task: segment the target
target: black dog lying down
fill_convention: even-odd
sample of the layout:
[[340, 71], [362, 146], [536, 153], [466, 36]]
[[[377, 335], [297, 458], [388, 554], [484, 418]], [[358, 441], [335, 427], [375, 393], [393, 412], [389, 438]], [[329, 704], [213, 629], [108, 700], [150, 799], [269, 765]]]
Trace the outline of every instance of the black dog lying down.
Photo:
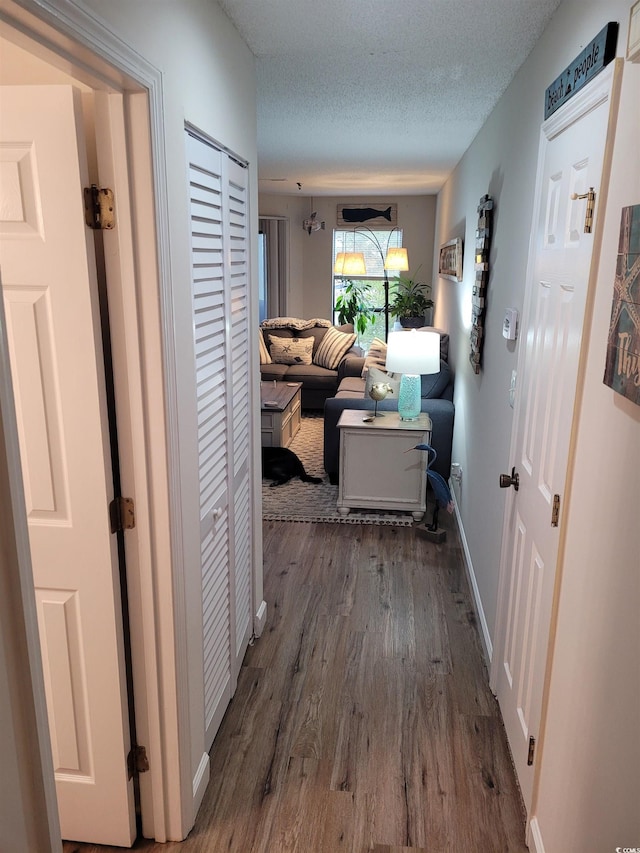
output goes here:
[[321, 478], [311, 476], [307, 474], [302, 463], [295, 453], [287, 448], [279, 447], [262, 447], [262, 468], [263, 478], [273, 480], [272, 487], [284, 484], [295, 477], [299, 477], [303, 482], [318, 483], [322, 482]]

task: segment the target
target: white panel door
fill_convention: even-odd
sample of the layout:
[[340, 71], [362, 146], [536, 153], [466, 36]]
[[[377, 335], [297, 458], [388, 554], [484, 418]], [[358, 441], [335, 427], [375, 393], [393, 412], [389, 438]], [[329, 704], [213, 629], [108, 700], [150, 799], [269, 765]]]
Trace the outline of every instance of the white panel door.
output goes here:
[[562, 525], [562, 512], [557, 526], [551, 526], [554, 496], [564, 501], [581, 344], [592, 257], [593, 234], [584, 231], [586, 200], [571, 196], [584, 194], [593, 186], [600, 198], [610, 102], [611, 69], [543, 125], [538, 171], [537, 196], [526, 311], [523, 320], [522, 344], [524, 348], [519, 364], [521, 387], [516, 408], [512, 460], [519, 477], [519, 491], [513, 492], [506, 509], [501, 588], [501, 608], [496, 649], [498, 667], [496, 689], [526, 808], [530, 810], [535, 762], [528, 763], [530, 742], [538, 740], [557, 562]]
[[63, 838], [130, 847], [135, 837], [133, 784], [128, 778], [129, 726], [124, 667], [122, 620], [116, 540], [110, 533], [108, 508], [113, 492], [92, 232], [84, 224], [83, 187], [88, 184], [79, 94], [68, 86], [1, 87], [0, 98], [2, 117], [0, 148], [0, 259], [16, 405], [56, 783]]

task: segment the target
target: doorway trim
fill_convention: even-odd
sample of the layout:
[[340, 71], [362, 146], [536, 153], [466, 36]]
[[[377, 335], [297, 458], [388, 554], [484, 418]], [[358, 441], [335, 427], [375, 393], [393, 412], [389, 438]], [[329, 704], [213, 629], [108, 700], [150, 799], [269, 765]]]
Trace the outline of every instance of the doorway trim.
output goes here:
[[[0, 25], [17, 37], [16, 41], [54, 65], [73, 69], [78, 78], [96, 90], [122, 94], [129, 131], [125, 144], [133, 189], [131, 203], [135, 281], [124, 279], [115, 294], [123, 304], [137, 306], [137, 313], [121, 312], [112, 331], [128, 341], [127, 364], [134, 378], [124, 389], [116, 377], [116, 401], [122, 398], [136, 410], [130, 421], [132, 444], [144, 452], [144, 463], [127, 472], [134, 485], [137, 503], [147, 510], [138, 516], [145, 531], [137, 537], [136, 572], [130, 595], [130, 618], [139, 639], [132, 642], [137, 729], [150, 757], [151, 771], [140, 779], [143, 834], [159, 841], [183, 839], [193, 824], [193, 795], [188, 763], [190, 737], [186, 677], [186, 621], [184, 605], [181, 506], [176, 394], [175, 351], [170, 265], [167, 177], [163, 127], [162, 73], [107, 29], [102, 22], [72, 0], [0, 0]], [[11, 505], [18, 518], [17, 543], [19, 552], [29, 548], [24, 504], [14, 497]], [[16, 436], [10, 432], [2, 435], [9, 457], [20, 454]], [[21, 561], [16, 568], [16, 582], [32, 584], [29, 565]], [[55, 802], [54, 777], [43, 779], [49, 802]], [[25, 612], [31, 642], [37, 641], [37, 627]], [[38, 738], [49, 738], [46, 716], [39, 724]], [[2, 379], [1, 393], [11, 393], [10, 380]], [[161, 360], [163, 372], [150, 369]], [[34, 695], [36, 704], [44, 702], [44, 696]], [[157, 424], [161, 414], [164, 430]]]

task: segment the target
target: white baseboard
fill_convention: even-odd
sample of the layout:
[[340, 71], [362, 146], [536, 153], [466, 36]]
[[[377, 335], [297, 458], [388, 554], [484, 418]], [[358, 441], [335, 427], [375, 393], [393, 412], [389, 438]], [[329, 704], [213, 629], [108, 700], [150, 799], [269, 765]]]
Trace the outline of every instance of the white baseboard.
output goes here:
[[210, 778], [210, 756], [205, 752], [202, 756], [200, 762], [193, 780], [193, 815], [196, 816], [200, 807]]
[[486, 619], [483, 608], [469, 549], [457, 501], [457, 497], [451, 481], [450, 482], [450, 488], [453, 499], [456, 518], [465, 560], [465, 567], [468, 579], [472, 592], [476, 614], [480, 628], [480, 633], [487, 666], [490, 672], [493, 649], [492, 643]]
[[258, 609], [254, 621], [254, 635], [256, 638], [261, 636], [265, 626], [267, 614], [267, 606], [266, 601], [263, 600]]
[[545, 853], [545, 849], [543, 843], [539, 825], [536, 816], [529, 822], [527, 834], [527, 844], [531, 853]]

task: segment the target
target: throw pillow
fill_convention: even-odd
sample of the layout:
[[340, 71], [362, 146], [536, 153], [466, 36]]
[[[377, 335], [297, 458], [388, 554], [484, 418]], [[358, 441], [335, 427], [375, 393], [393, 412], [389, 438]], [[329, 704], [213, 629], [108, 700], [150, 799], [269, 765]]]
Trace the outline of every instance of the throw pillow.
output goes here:
[[361, 377], [366, 379], [367, 374], [370, 367], [374, 366], [384, 370], [386, 366], [387, 343], [375, 337], [372, 341], [364, 361]]
[[387, 348], [387, 344], [379, 338], [374, 337], [369, 348], [367, 355], [370, 357], [386, 362]]
[[383, 382], [387, 383], [391, 386], [391, 390], [388, 394], [389, 397], [397, 401], [398, 397], [401, 375], [397, 374], [389, 373], [376, 367], [372, 366], [368, 369], [365, 385], [365, 398], [368, 399], [370, 390], [372, 385], [379, 382]]
[[258, 332], [259, 338], [259, 361], [260, 365], [273, 363], [266, 345], [263, 335], [261, 331]]
[[441, 359], [439, 373], [433, 374], [426, 374], [421, 376], [421, 397], [427, 399], [440, 398], [443, 392], [449, 383], [451, 376], [451, 368], [445, 361]]
[[270, 345], [270, 355], [273, 362], [281, 364], [295, 364], [308, 365], [312, 363], [313, 338], [285, 338], [269, 335]]
[[346, 334], [334, 328], [329, 328], [319, 344], [313, 360], [316, 365], [329, 369], [335, 370], [344, 356], [355, 343], [357, 336], [356, 334]]

